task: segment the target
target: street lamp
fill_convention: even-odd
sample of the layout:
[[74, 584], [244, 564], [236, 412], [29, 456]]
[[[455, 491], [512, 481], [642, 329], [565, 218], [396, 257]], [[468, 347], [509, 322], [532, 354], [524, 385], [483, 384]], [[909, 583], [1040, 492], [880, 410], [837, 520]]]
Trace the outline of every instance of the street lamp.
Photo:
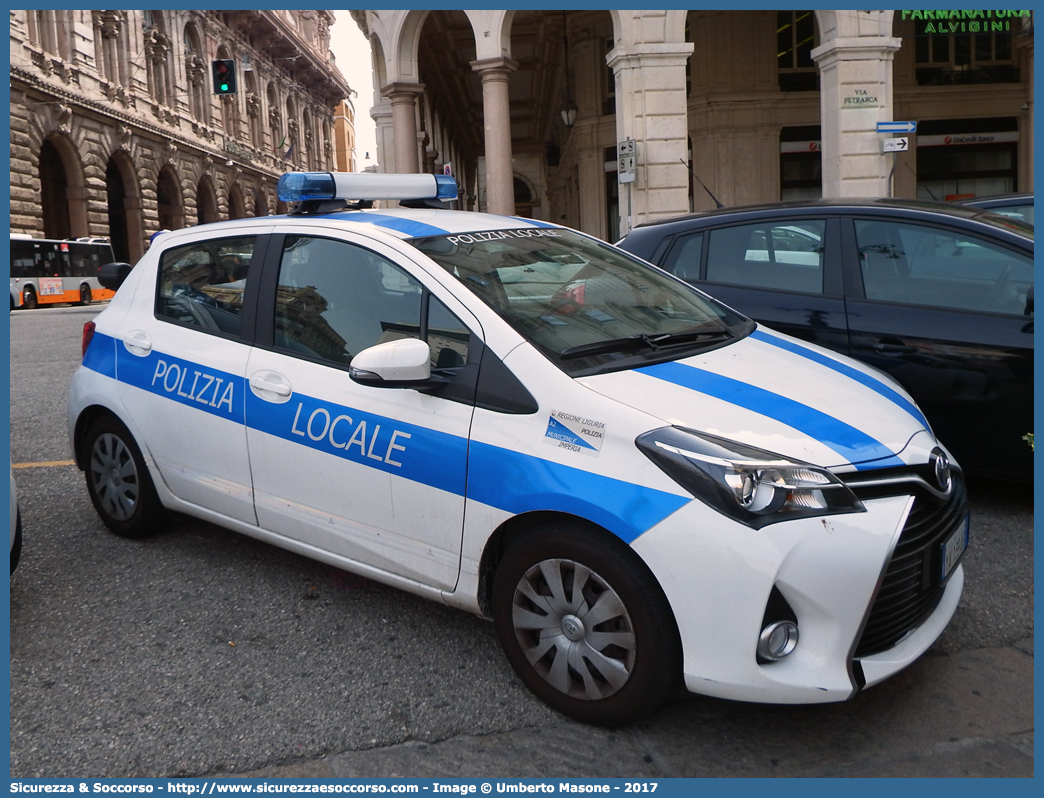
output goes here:
[[575, 123], [578, 112], [578, 109], [575, 103], [571, 99], [567, 99], [561, 107], [560, 112], [561, 117], [564, 124], [567, 128], [571, 128]]

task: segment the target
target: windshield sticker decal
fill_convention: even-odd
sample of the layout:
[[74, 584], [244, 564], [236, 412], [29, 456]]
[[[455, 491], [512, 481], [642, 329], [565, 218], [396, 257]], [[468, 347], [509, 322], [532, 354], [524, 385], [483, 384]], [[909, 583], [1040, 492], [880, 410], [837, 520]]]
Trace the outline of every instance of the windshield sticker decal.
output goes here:
[[558, 448], [597, 457], [600, 451], [605, 431], [605, 424], [585, 417], [559, 411], [552, 410], [545, 436], [545, 442]]
[[477, 243], [515, 238], [559, 237], [559, 233], [554, 229], [525, 228], [521, 229], [494, 230], [446, 236], [446, 240], [455, 245]]

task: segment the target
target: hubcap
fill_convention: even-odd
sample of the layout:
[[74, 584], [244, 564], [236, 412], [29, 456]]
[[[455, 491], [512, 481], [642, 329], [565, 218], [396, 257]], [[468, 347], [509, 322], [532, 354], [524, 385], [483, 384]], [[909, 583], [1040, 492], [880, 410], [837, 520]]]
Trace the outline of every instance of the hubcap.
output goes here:
[[516, 637], [526, 657], [538, 674], [557, 690], [574, 698], [593, 700], [606, 698], [621, 690], [630, 676], [635, 663], [636, 643], [632, 620], [620, 597], [604, 579], [581, 563], [565, 559], [549, 559], [536, 564], [520, 579], [514, 593], [513, 622]]
[[116, 521], [126, 521], [132, 516], [137, 506], [139, 494], [139, 480], [134, 460], [130, 451], [119, 437], [110, 433], [104, 433], [96, 439], [91, 451], [90, 472], [94, 491], [103, 510]]

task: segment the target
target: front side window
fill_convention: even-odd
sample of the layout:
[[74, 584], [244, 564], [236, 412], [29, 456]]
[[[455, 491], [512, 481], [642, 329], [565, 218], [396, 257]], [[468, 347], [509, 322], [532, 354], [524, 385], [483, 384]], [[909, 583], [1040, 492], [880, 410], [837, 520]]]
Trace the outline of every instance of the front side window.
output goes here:
[[275, 316], [275, 347], [289, 353], [319, 359], [331, 364], [347, 367], [358, 352], [381, 343], [404, 338], [418, 338], [430, 343], [432, 369], [452, 368], [466, 363], [471, 332], [441, 302], [430, 296], [414, 278], [392, 262], [372, 251], [343, 241], [305, 236], [287, 236], [284, 241], [278, 281]]
[[806, 220], [767, 222], [716, 229], [710, 232], [707, 263], [707, 281], [748, 287], [818, 294], [823, 292], [823, 269], [825, 220]]
[[410, 242], [454, 276], [563, 370], [573, 375], [633, 367], [652, 361], [672, 360], [712, 346], [719, 346], [748, 333], [752, 323], [688, 286], [606, 244], [568, 230], [524, 228], [430, 237]]
[[924, 305], [953, 309], [1021, 315], [1030, 315], [1033, 311], [1029, 293], [1033, 280], [1033, 263], [1031, 258], [960, 231], [880, 220], [856, 220], [855, 228], [866, 299]]
[[247, 279], [256, 241], [255, 236], [244, 236], [199, 242], [165, 251], [161, 257], [156, 314], [158, 318], [214, 333], [239, 337], [241, 329], [243, 302]]

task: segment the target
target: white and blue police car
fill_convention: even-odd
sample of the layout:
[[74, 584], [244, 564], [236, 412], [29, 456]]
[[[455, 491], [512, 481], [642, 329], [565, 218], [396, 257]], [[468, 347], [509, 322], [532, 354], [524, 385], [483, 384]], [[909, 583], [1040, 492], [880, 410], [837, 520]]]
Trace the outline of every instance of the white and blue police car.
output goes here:
[[157, 530], [167, 510], [178, 511], [493, 620], [506, 655], [523, 682], [553, 708], [587, 722], [616, 726], [655, 708], [680, 681], [692, 692], [745, 701], [800, 703], [843, 701], [910, 664], [941, 634], [962, 592], [968, 520], [962, 475], [905, 391], [877, 370], [757, 325], [676, 278], [597, 239], [542, 221], [449, 210], [443, 201], [457, 196], [452, 178], [421, 175], [290, 173], [279, 180], [279, 198], [295, 204], [291, 214], [209, 224], [159, 235], [136, 267], [113, 265], [103, 277], [119, 293], [84, 330], [82, 363], [72, 382], [68, 421], [72, 447], [96, 510], [115, 534], [136, 539]]

